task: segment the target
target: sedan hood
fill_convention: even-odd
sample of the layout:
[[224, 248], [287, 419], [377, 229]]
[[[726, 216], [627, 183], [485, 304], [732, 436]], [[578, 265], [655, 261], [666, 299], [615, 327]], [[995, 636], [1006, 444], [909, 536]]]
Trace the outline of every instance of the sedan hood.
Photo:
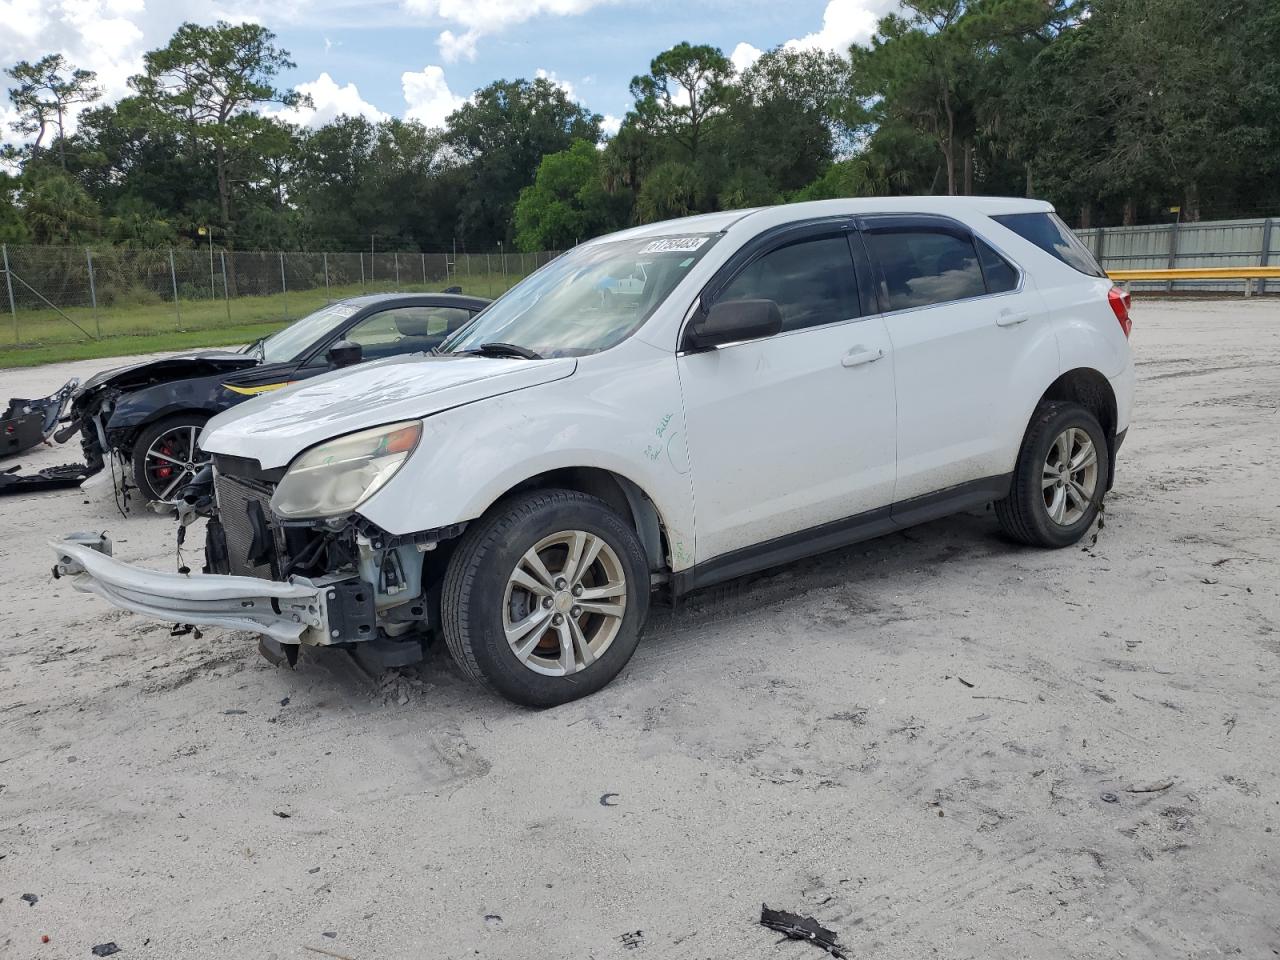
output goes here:
[[403, 420], [419, 419], [458, 406], [564, 378], [572, 374], [578, 362], [572, 358], [537, 360], [459, 356], [434, 356], [418, 354], [365, 364], [326, 374], [243, 403], [211, 419], [198, 441], [205, 452], [257, 460], [264, 470], [285, 466], [302, 451], [318, 443], [359, 430]]
[[167, 356], [105, 370], [84, 381], [73, 396], [78, 398], [106, 384], [124, 388], [140, 386], [255, 366], [259, 361], [254, 355], [224, 350], [209, 350]]

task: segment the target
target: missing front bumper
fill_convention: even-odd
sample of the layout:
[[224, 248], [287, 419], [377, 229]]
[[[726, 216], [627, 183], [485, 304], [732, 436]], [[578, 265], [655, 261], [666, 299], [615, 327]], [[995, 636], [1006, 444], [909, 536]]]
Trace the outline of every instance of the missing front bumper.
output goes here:
[[69, 578], [76, 589], [97, 594], [116, 606], [164, 622], [245, 630], [265, 635], [280, 644], [331, 645], [372, 639], [376, 633], [376, 616], [371, 588], [354, 577], [316, 579], [293, 577], [286, 583], [252, 577], [225, 575], [189, 575], [161, 572], [133, 566], [112, 558], [110, 539], [100, 534], [76, 534], [50, 545], [57, 557], [54, 576]]

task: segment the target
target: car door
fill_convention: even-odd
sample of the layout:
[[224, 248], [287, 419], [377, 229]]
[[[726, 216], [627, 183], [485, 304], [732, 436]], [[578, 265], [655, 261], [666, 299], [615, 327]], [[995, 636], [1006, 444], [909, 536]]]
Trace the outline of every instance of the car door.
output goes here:
[[696, 560], [700, 562], [884, 507], [891, 497], [894, 475], [893, 361], [884, 322], [864, 308], [860, 291], [850, 239], [852, 223], [826, 223], [789, 231], [760, 243], [728, 265], [703, 293], [701, 310], [725, 299], [768, 299], [777, 303], [784, 323], [780, 334], [699, 352], [682, 351], [678, 358], [692, 466], [696, 517]]
[[1029, 279], [1012, 261], [964, 225], [947, 217], [912, 215], [859, 218], [864, 240], [877, 274], [880, 300], [894, 355], [897, 420], [897, 477], [893, 499], [897, 503], [966, 484], [998, 483], [1010, 471], [1026, 425], [1031, 391], [1042, 391], [1057, 375], [1057, 347], [1042, 300]]

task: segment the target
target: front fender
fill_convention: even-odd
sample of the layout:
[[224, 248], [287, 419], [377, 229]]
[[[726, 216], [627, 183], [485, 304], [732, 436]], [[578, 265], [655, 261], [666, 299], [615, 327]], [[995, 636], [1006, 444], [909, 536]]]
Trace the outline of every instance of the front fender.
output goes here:
[[683, 411], [673, 355], [633, 340], [626, 360], [607, 353], [583, 360], [575, 376], [441, 412], [424, 420], [424, 432], [416, 451], [394, 478], [359, 509], [360, 514], [392, 534], [406, 534], [474, 520], [510, 490], [532, 477], [557, 469], [580, 467], [604, 469], [630, 481], [652, 500], [665, 528], [676, 570], [688, 565], [694, 554], [693, 497]]

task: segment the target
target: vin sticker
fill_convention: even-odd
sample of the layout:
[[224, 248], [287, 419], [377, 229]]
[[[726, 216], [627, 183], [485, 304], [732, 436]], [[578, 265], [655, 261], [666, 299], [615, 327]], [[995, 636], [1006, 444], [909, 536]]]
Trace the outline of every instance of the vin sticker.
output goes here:
[[709, 238], [705, 236], [698, 237], [681, 237], [669, 238], [652, 241], [639, 252], [643, 254], [667, 252], [690, 252], [698, 250]]

